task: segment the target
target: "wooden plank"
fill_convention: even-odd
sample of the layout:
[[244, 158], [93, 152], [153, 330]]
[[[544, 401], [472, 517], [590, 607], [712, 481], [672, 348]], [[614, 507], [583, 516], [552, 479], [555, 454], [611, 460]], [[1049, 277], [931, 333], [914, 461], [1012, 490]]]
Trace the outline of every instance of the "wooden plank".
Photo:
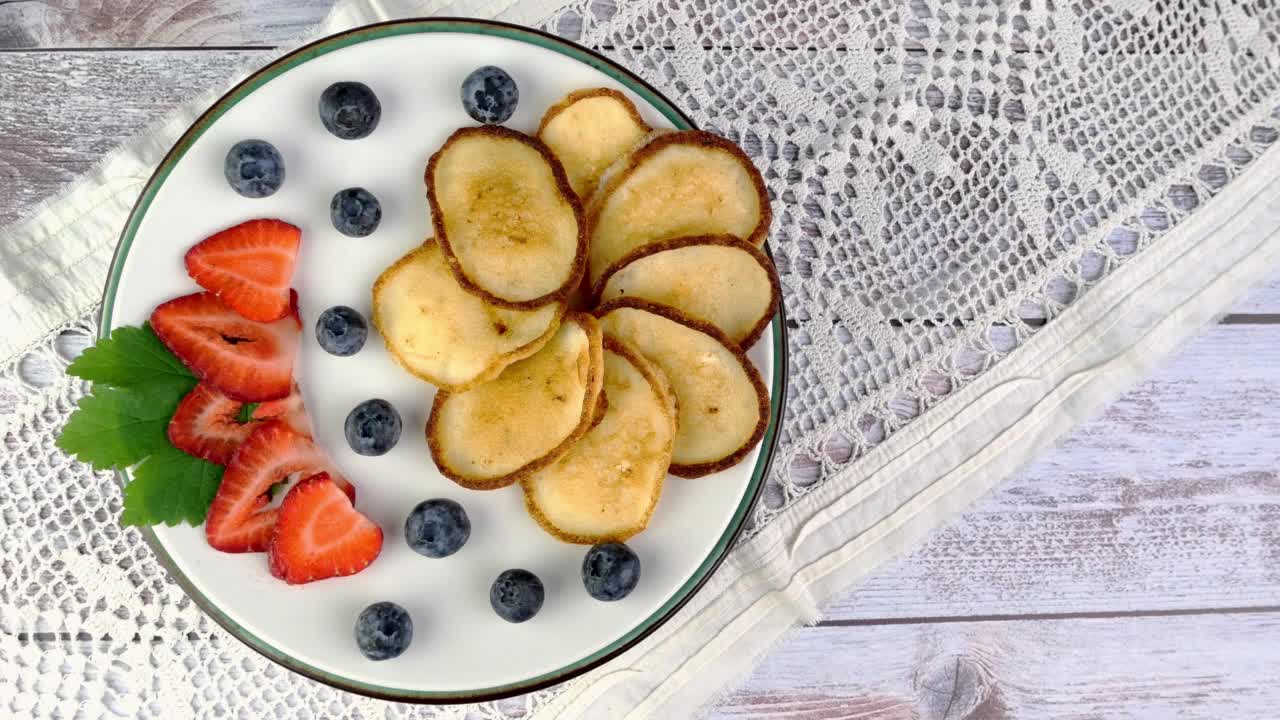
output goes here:
[[[1234, 613], [1094, 619], [1041, 619], [800, 629], [775, 648], [740, 686], [733, 689], [707, 713], [708, 720], [1002, 720], [1006, 718], [1156, 718], [1173, 720], [1272, 717], [1280, 696], [1274, 670], [1280, 659], [1280, 613]], [[40, 666], [61, 680], [25, 688], [47, 708], [67, 700], [72, 714], [130, 716], [165, 693], [184, 695], [174, 683], [190, 682], [194, 701], [203, 707], [222, 706], [229, 715], [263, 716], [262, 699], [290, 697], [300, 679], [252, 652], [235, 661], [233, 671], [205, 673], [182, 663], [190, 656], [231, 658], [223, 646], [236, 642], [220, 633], [217, 638], [187, 641], [206, 645], [194, 654], [175, 644], [77, 640], [66, 638], [20, 640], [39, 649]], [[304, 696], [289, 701], [297, 717], [339, 713], [320, 692], [312, 705]], [[110, 669], [109, 688], [70, 700], [60, 691], [83, 682], [101, 688], [102, 674]], [[227, 693], [223, 678], [257, 678], [257, 693]], [[500, 701], [501, 710], [517, 718], [525, 713], [523, 698]], [[18, 666], [38, 662], [24, 653]], [[160, 688], [136, 680], [154, 677]]]
[[[967, 6], [932, 6], [925, 0], [909, 0], [899, 3], [869, 3], [848, 15], [820, 5], [791, 7], [776, 3], [691, 3], [666, 8], [675, 23], [689, 27], [706, 46], [771, 48], [894, 49], [922, 52], [951, 48], [958, 52], [1048, 52], [1054, 49], [1052, 40], [1042, 34], [1037, 20], [995, 4], [974, 4]], [[0, 49], [96, 48], [226, 46], [274, 46], [286, 43], [313, 28], [329, 11], [335, 0], [109, 0], [0, 0]], [[1145, 14], [1139, 24], [1104, 5], [1090, 3], [1081, 16], [1085, 43], [1114, 41], [1114, 33], [1103, 36], [1095, 28], [1128, 25], [1145, 36], [1138, 43], [1110, 50], [1118, 53], [1145, 52], [1164, 47], [1176, 52], [1199, 47], [1195, 34], [1172, 35], [1163, 29], [1176, 9], [1158, 8]], [[578, 39], [583, 19], [571, 8], [552, 30], [570, 39]], [[618, 13], [618, 0], [594, 0], [589, 11], [593, 17], [606, 20]], [[605, 43], [633, 41], [628, 27]], [[975, 36], [972, 28], [985, 28]]]
[[167, 0], [19, 0], [0, 4], [0, 48], [43, 48], [173, 46], [272, 46], [282, 44], [307, 31], [324, 18], [335, 0]]
[[850, 628], [821, 628], [798, 632], [769, 654], [748, 680], [710, 713], [709, 720], [772, 718], [791, 720], [980, 720], [1011, 718], [1101, 718], [1130, 717], [1171, 719], [1272, 717], [1280, 698], [1280, 687], [1273, 681], [1280, 656], [1280, 613], [1243, 613], [1219, 615], [892, 625]]
[[[117, 0], [14, 0], [0, 3], [0, 48], [40, 48], [208, 46], [276, 46], [307, 32], [325, 17], [335, 0]], [[899, 6], [867, 6], [857, 17], [842, 17], [832, 12], [768, 3], [729, 3], [712, 9], [697, 5], [670, 8], [679, 23], [690, 27], [705, 43], [731, 47], [755, 46], [768, 47], [879, 48], [900, 47], [915, 51], [934, 48], [943, 38], [930, 42], [929, 21], [935, 17], [924, 0], [912, 0]], [[1026, 50], [1026, 25], [1002, 23], [997, 38], [1008, 37], [1011, 49]], [[552, 30], [565, 37], [577, 40], [583, 19], [570, 10]], [[607, 19], [619, 12], [617, 0], [595, 0], [589, 9], [594, 18]], [[965, 15], [965, 22], [995, 24], [1001, 15], [994, 9], [976, 8]], [[617, 42], [631, 42], [629, 33]]]
[[118, 52], [0, 53], [0, 179], [6, 192], [0, 193], [0, 226], [21, 217], [33, 204], [55, 193], [61, 186], [87, 170], [117, 144], [144, 131], [178, 106], [185, 97], [194, 96], [228, 81], [242, 64], [264, 59], [266, 51], [225, 51], [207, 52], [149, 51], [145, 52]]
[[1273, 315], [1280, 314], [1280, 272], [1275, 278], [1249, 291], [1232, 306], [1231, 313], [1239, 315]]
[[1225, 607], [1275, 604], [1280, 595], [1280, 327], [1273, 325], [1217, 325], [1208, 329], [1153, 376], [1068, 436], [1062, 445], [951, 524], [940, 529], [919, 550], [874, 574], [827, 609], [828, 621], [857, 621], [890, 618]]
[[[821, 5], [744, 2], [729, 3], [689, 3], [663, 8], [675, 23], [689, 28], [704, 45], [725, 47], [853, 49], [974, 52], [1053, 52], [1055, 42], [1042, 31], [1039, 19], [994, 3], [951, 6], [918, 0], [895, 3], [868, 3], [849, 14]], [[335, 0], [109, 0], [0, 0], [0, 49], [105, 48], [195, 46], [273, 46], [283, 44], [312, 29], [329, 11]], [[1117, 25], [1140, 35], [1138, 41], [1113, 48], [1106, 44], [1103, 53], [1142, 53], [1162, 49], [1175, 52], [1197, 51], [1200, 40], [1193, 32], [1171, 33], [1167, 28], [1185, 20], [1176, 8], [1154, 8], [1138, 20], [1105, 4], [1087, 3], [1079, 18], [1085, 45], [1117, 42]], [[571, 8], [552, 30], [570, 39], [579, 39], [582, 18]], [[618, 13], [618, 0], [594, 0], [588, 13], [604, 21]], [[631, 29], [624, 24], [617, 38], [605, 37], [605, 43], [634, 43]], [[1206, 11], [1206, 22], [1218, 20]]]

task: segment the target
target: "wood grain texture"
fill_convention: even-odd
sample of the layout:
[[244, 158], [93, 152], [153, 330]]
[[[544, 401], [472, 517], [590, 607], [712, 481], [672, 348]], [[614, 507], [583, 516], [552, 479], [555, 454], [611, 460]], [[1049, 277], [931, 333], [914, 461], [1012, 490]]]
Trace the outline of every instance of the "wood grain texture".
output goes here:
[[708, 717], [715, 720], [766, 718], [793, 720], [1003, 720], [1007, 718], [1144, 718], [1170, 720], [1273, 717], [1280, 695], [1275, 682], [1274, 649], [1280, 641], [1280, 615], [1243, 613], [1199, 616], [914, 624], [845, 628], [819, 628], [796, 633], [766, 658], [741, 688], [731, 692]]
[[[94, 48], [197, 46], [272, 46], [286, 43], [324, 18], [335, 0], [18, 0], [0, 0], [0, 49]], [[680, 17], [705, 41], [727, 47], [832, 48], [839, 50], [864, 46], [882, 50], [899, 48], [914, 52], [936, 50], [942, 43], [975, 43], [967, 32], [952, 36], [937, 32], [937, 16], [924, 0], [908, 0], [898, 3], [867, 3], [855, 17], [842, 17], [820, 5], [807, 4], [791, 7], [778, 3], [741, 3], [732, 23], [725, 23], [726, 9], [698, 3]], [[1000, 28], [995, 38], [1015, 53], [1041, 48], [1025, 16], [975, 4], [955, 17], [969, 24]], [[565, 14], [554, 30], [566, 38], [578, 39], [582, 19], [572, 12]], [[620, 0], [594, 0], [590, 12], [601, 19], [614, 16]]]
[[1267, 315], [1280, 316], [1280, 276], [1276, 277], [1246, 292], [1232, 307], [1230, 312], [1234, 315]]
[[[331, 8], [335, 0], [0, 0], [0, 49], [160, 47], [181, 46], [275, 46], [310, 30]], [[733, 47], [758, 44], [773, 47], [844, 48], [866, 44], [880, 49], [898, 47], [914, 51], [930, 49], [948, 38], [931, 37], [930, 20], [935, 18], [923, 0], [911, 0], [897, 4], [868, 4], [858, 18], [841, 18], [810, 4], [793, 7], [772, 3], [741, 3], [733, 24], [724, 24], [725, 11], [698, 4], [681, 15], [707, 41]], [[1024, 51], [1028, 48], [1027, 23], [1004, 23], [1012, 50]], [[567, 38], [578, 39], [582, 19], [568, 12], [554, 30]], [[617, 13], [617, 0], [596, 0], [590, 7], [594, 16], [607, 19]], [[995, 23], [1001, 16], [995, 9], [974, 8], [966, 19], [974, 23]], [[758, 37], [761, 28], [768, 28], [768, 37]]]
[[827, 620], [840, 621], [919, 617], [1212, 608], [1278, 604], [1280, 581], [1280, 326], [1220, 325], [1207, 329], [1149, 379], [1114, 402], [1100, 416], [1076, 429], [1058, 448], [944, 528], [908, 557], [884, 568], [827, 609]]
[[13, 0], [0, 3], [0, 48], [44, 48], [206, 46], [272, 46], [281, 44], [304, 32], [323, 19], [333, 5], [335, 0]]
[[0, 53], [0, 182], [6, 191], [0, 194], [0, 227], [19, 218], [35, 203], [57, 192], [63, 185], [93, 167], [102, 156], [123, 141], [148, 129], [188, 98], [229, 81], [242, 64], [265, 59], [266, 51], [124, 51], [116, 52]]
[[[1151, 720], [1207, 720], [1272, 718], [1280, 696], [1276, 686], [1273, 648], [1280, 644], [1280, 613], [1232, 613], [1193, 616], [932, 623], [799, 630], [777, 646], [740, 686], [732, 689], [706, 716], [707, 720], [1006, 720], [1017, 718], [1077, 720], [1140, 718]], [[36, 650], [48, 672], [47, 695], [74, 693], [82, 676], [101, 689], [103, 668], [109, 667], [106, 690], [77, 696], [71, 710], [86, 717], [132, 717], [143, 704], [157, 700], [157, 689], [132, 683], [129, 663], [148, 658], [126, 642], [49, 637], [26, 640]], [[260, 718], [279, 702], [287, 702], [295, 717], [334, 717], [338, 707], [317, 707], [291, 696], [290, 687], [300, 680], [255, 654], [236, 668], [258, 679], [265, 702], [252, 705]], [[197, 675], [193, 715], [221, 706], [228, 688]], [[521, 698], [500, 701], [501, 711], [522, 718], [528, 709]], [[212, 655], [233, 640], [221, 633], [209, 644]], [[182, 658], [157, 647], [149, 654], [160, 662]], [[243, 701], [231, 701], [232, 711], [246, 712]]]
[[[885, 3], [867, 3], [846, 17], [820, 3], [736, 3], [690, 3], [691, 9], [676, 15], [705, 42], [727, 47], [851, 49], [865, 46], [877, 50], [927, 52], [950, 46], [963, 53], [968, 48], [1009, 52], [1048, 52], [1054, 49], [1038, 32], [1042, 18], [992, 2], [932, 7], [924, 0], [904, 0]], [[0, 0], [0, 49], [238, 46], [276, 46], [310, 30], [331, 8], [335, 0]], [[1132, 15], [1100, 12], [1105, 3], [1083, 3], [1092, 23], [1129, 21], [1142, 42], [1118, 49], [1122, 52], [1145, 52], [1173, 42], [1174, 51], [1192, 46], [1190, 39], [1165, 37], [1160, 28], [1179, 12], [1178, 6], [1149, 8], [1136, 23]], [[581, 18], [567, 12], [555, 30], [569, 39], [578, 39]], [[589, 11], [598, 18], [613, 17], [620, 0], [596, 0]], [[961, 22], [966, 30], [948, 32], [942, 22]], [[1096, 36], [1087, 36], [1085, 43], [1096, 41]]]

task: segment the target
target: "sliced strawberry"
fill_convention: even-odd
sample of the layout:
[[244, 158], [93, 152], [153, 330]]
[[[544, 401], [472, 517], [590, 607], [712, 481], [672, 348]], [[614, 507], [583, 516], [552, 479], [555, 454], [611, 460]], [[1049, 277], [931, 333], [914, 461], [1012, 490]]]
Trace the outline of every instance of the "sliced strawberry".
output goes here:
[[311, 428], [298, 387], [295, 384], [290, 394], [282, 399], [264, 402], [258, 405], [252, 414], [252, 420], [280, 419], [297, 432], [308, 437], [312, 435]]
[[228, 397], [207, 383], [200, 383], [183, 398], [169, 424], [167, 434], [172, 445], [189, 454], [220, 465], [227, 464], [237, 448], [255, 429], [257, 423], [241, 423], [236, 420], [243, 403]]
[[295, 432], [280, 420], [270, 420], [257, 427], [236, 451], [226, 469], [205, 521], [206, 538], [213, 548], [227, 552], [258, 552], [267, 550], [278, 512], [276, 508], [268, 508], [270, 486], [296, 473], [306, 476], [326, 472], [354, 501], [354, 488], [334, 470], [326, 457], [308, 438]]
[[151, 325], [162, 342], [172, 351], [201, 379], [233, 399], [243, 402], [258, 402], [282, 398], [288, 395], [292, 386], [292, 370], [300, 333], [299, 324], [295, 317], [286, 317], [271, 323], [260, 323], [244, 319], [210, 293], [196, 293], [163, 303], [152, 312]]
[[221, 231], [196, 244], [186, 253], [185, 264], [189, 275], [201, 286], [210, 291], [244, 318], [260, 322], [270, 322], [283, 318], [290, 310], [289, 287], [301, 238], [301, 229], [282, 221], [273, 219], [254, 219]]
[[302, 323], [298, 307], [298, 296], [297, 291], [291, 288], [289, 292], [290, 301], [289, 310], [287, 315], [292, 318], [298, 330], [301, 331], [302, 327]]
[[300, 584], [333, 577], [352, 575], [362, 571], [379, 555], [383, 541], [383, 534], [379, 526], [357, 511], [348, 496], [323, 472], [301, 481], [288, 493], [279, 509], [278, 519], [269, 544], [269, 564], [272, 574], [291, 584]]

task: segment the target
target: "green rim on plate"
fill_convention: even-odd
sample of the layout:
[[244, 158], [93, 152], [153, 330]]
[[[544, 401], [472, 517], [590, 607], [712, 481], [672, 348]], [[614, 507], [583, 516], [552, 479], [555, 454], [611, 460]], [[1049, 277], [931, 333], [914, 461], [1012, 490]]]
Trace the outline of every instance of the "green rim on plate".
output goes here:
[[[771, 407], [769, 423], [750, 483], [729, 524], [706, 559], [664, 605], [609, 646], [560, 669], [519, 682], [464, 692], [414, 691], [361, 682], [317, 668], [279, 650], [247, 630], [212, 604], [177, 566], [149, 526], [139, 530], [170, 575], [203, 611], [245, 644], [266, 657], [298, 673], [341, 689], [387, 700], [427, 703], [456, 703], [492, 700], [541, 689], [564, 681], [601, 664], [629, 649], [669, 619], [708, 580], [744, 527], [750, 511], [759, 496], [772, 461], [780, 415], [786, 392], [787, 365], [785, 315], [781, 306], [772, 323], [774, 372], [771, 381]], [[516, 40], [566, 55], [606, 74], [658, 109], [678, 129], [694, 128], [692, 121], [655, 89], [634, 74], [593, 51], [540, 31], [493, 21], [451, 18], [394, 21], [366, 26], [318, 40], [281, 57], [239, 83], [204, 112], [169, 151], [145, 187], [126, 224], [112, 262], [103, 299], [99, 338], [107, 336], [112, 326], [112, 314], [120, 276], [134, 238], [149, 207], [172, 170], [195, 141], [234, 105], [274, 78], [310, 60], [348, 46], [387, 37], [425, 33], [469, 33]], [[128, 471], [119, 472], [121, 482], [129, 482]]]

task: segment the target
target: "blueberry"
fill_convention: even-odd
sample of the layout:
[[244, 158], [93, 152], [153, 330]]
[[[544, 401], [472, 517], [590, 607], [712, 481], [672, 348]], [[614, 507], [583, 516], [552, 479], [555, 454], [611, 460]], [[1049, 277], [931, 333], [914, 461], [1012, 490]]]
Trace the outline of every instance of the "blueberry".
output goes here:
[[500, 574], [490, 588], [490, 602], [495, 612], [503, 619], [512, 623], [519, 623], [529, 620], [541, 609], [544, 599], [544, 588], [537, 576], [527, 570], [519, 569], [509, 569]]
[[377, 97], [369, 87], [359, 82], [339, 82], [331, 85], [322, 93], [319, 103], [319, 114], [322, 122], [328, 131], [339, 138], [349, 140], [364, 138], [371, 134], [377, 126], [381, 116], [381, 106]]
[[281, 186], [285, 179], [285, 166], [279, 151], [271, 144], [262, 140], [250, 139], [237, 142], [228, 152], [224, 161], [224, 176], [232, 188], [240, 195], [250, 198], [262, 198], [274, 194]]
[[395, 603], [383, 601], [372, 604], [363, 610], [358, 617], [355, 626], [355, 638], [361, 653], [370, 660], [385, 660], [399, 656], [406, 650], [413, 638], [413, 622], [407, 611]]
[[335, 356], [345, 357], [353, 355], [362, 348], [367, 338], [368, 330], [366, 321], [358, 311], [346, 306], [333, 306], [324, 311], [317, 321], [315, 330], [318, 343], [326, 351]]
[[381, 399], [371, 399], [356, 406], [347, 416], [344, 426], [346, 438], [352, 449], [358, 454], [368, 456], [383, 455], [396, 445], [401, 434], [402, 424], [400, 415], [390, 403]]
[[405, 520], [405, 538], [410, 547], [420, 554], [433, 558], [443, 558], [455, 553], [469, 540], [470, 530], [470, 523], [466, 512], [459, 503], [446, 499], [430, 499], [416, 505]]
[[342, 190], [335, 194], [331, 201], [330, 210], [331, 220], [335, 228], [345, 235], [352, 237], [365, 237], [374, 232], [379, 225], [382, 215], [380, 204], [376, 197], [363, 188], [354, 187]]
[[509, 74], [495, 66], [484, 66], [470, 73], [461, 85], [461, 98], [464, 109], [476, 121], [487, 124], [499, 124], [508, 120], [515, 111], [519, 98], [518, 87]]
[[595, 599], [603, 601], [615, 601], [626, 597], [636, 586], [640, 578], [641, 568], [639, 558], [629, 547], [621, 543], [607, 543], [594, 546], [587, 552], [582, 565], [582, 579], [587, 592]]

